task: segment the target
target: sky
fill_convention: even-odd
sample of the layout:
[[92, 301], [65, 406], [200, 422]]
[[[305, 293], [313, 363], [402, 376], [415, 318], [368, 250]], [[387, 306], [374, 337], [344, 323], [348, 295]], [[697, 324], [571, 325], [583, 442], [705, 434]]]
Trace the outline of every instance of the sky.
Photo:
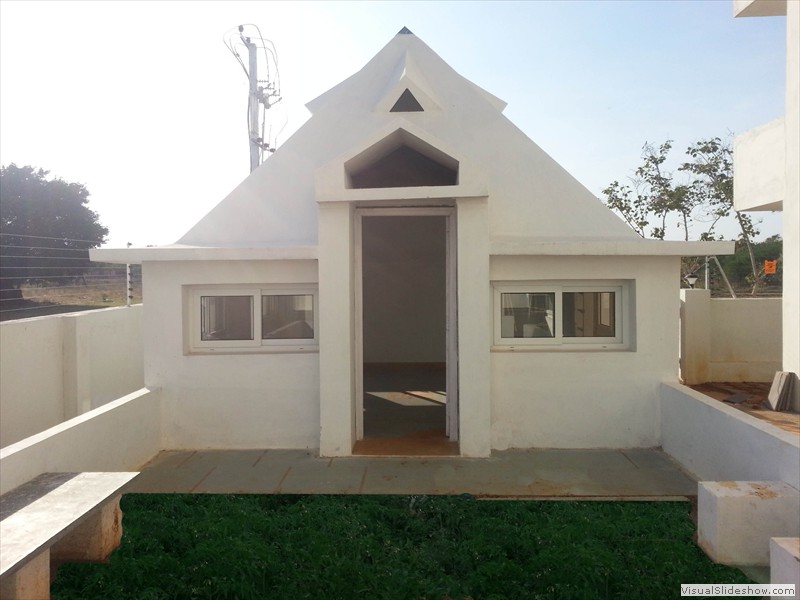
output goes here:
[[[174, 243], [250, 173], [246, 123], [247, 79], [222, 41], [223, 34], [242, 23], [256, 24], [277, 49], [282, 101], [268, 112], [274, 133], [280, 131], [278, 146], [310, 117], [304, 105], [360, 69], [405, 25], [463, 76], [509, 103], [503, 114], [598, 197], [611, 180], [626, 182], [640, 162], [642, 144], [674, 140], [672, 169], [678, 166], [681, 152], [696, 140], [741, 133], [784, 115], [785, 17], [733, 19], [732, 0], [457, 2], [219, 2], [215, 1], [57, 2], [0, 0], [0, 163], [39, 166], [55, 176], [87, 185], [91, 207], [110, 230], [107, 247], [161, 245]], [[780, 232], [780, 213], [763, 213], [762, 237]], [[731, 238], [737, 234], [733, 228], [722, 231]]]

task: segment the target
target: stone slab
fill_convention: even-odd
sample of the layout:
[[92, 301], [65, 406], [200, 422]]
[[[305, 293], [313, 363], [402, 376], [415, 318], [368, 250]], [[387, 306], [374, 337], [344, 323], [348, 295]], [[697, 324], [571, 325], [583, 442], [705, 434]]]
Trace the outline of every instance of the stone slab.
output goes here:
[[50, 600], [50, 555], [49, 550], [45, 549], [20, 568], [0, 579], [0, 597], [4, 600]]
[[764, 481], [723, 481], [719, 482], [698, 482], [698, 544], [713, 561], [731, 566], [752, 565], [765, 566], [769, 564], [770, 537], [800, 536], [800, 492], [784, 482]]
[[795, 599], [800, 599], [800, 537], [794, 537], [790, 538], [786, 537], [781, 538], [775, 537], [770, 540], [770, 583], [780, 585], [791, 584], [795, 585]]
[[[133, 472], [115, 472], [97, 473], [87, 472], [76, 474], [51, 490], [48, 478], [43, 478], [46, 493], [37, 497], [23, 508], [19, 508], [0, 521], [0, 575], [8, 574], [55, 543], [83, 521], [99, 506], [120, 493], [139, 473]], [[0, 498], [0, 506], [8, 501], [12, 504], [22, 495], [36, 496], [38, 481], [34, 479]]]

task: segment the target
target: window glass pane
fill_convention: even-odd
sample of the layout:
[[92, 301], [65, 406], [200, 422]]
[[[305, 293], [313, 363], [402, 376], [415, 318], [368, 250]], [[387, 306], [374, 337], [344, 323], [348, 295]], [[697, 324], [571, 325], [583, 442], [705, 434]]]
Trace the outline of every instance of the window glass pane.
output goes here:
[[535, 293], [501, 293], [502, 312], [501, 319], [501, 338], [555, 338], [555, 293], [547, 292], [537, 292]]
[[615, 292], [564, 292], [562, 300], [563, 306], [563, 337], [616, 337], [615, 320]]
[[262, 339], [314, 339], [313, 294], [303, 295], [262, 295]]
[[226, 340], [254, 340], [253, 323], [253, 296], [201, 296], [201, 341]]

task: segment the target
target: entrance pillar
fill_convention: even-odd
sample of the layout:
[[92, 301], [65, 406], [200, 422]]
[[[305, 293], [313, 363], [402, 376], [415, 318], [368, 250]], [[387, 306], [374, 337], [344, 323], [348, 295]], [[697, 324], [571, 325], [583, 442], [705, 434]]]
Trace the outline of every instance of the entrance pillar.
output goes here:
[[318, 203], [319, 279], [319, 305], [320, 418], [320, 456], [350, 456], [355, 439], [354, 332], [353, 285], [353, 210], [350, 202]]
[[487, 457], [491, 452], [490, 346], [491, 342], [491, 298], [489, 262], [490, 249], [488, 223], [488, 205], [486, 197], [457, 198], [457, 251], [458, 327], [459, 427], [460, 455], [472, 457]]

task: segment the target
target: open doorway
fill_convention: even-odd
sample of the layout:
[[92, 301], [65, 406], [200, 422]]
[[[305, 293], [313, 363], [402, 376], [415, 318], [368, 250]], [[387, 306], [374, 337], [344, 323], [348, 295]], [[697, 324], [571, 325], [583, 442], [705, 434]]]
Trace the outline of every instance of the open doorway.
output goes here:
[[353, 453], [393, 455], [458, 454], [456, 372], [454, 328], [453, 258], [450, 246], [450, 214], [445, 210], [395, 214], [376, 209], [360, 212], [360, 342], [361, 355], [359, 379], [358, 441]]

